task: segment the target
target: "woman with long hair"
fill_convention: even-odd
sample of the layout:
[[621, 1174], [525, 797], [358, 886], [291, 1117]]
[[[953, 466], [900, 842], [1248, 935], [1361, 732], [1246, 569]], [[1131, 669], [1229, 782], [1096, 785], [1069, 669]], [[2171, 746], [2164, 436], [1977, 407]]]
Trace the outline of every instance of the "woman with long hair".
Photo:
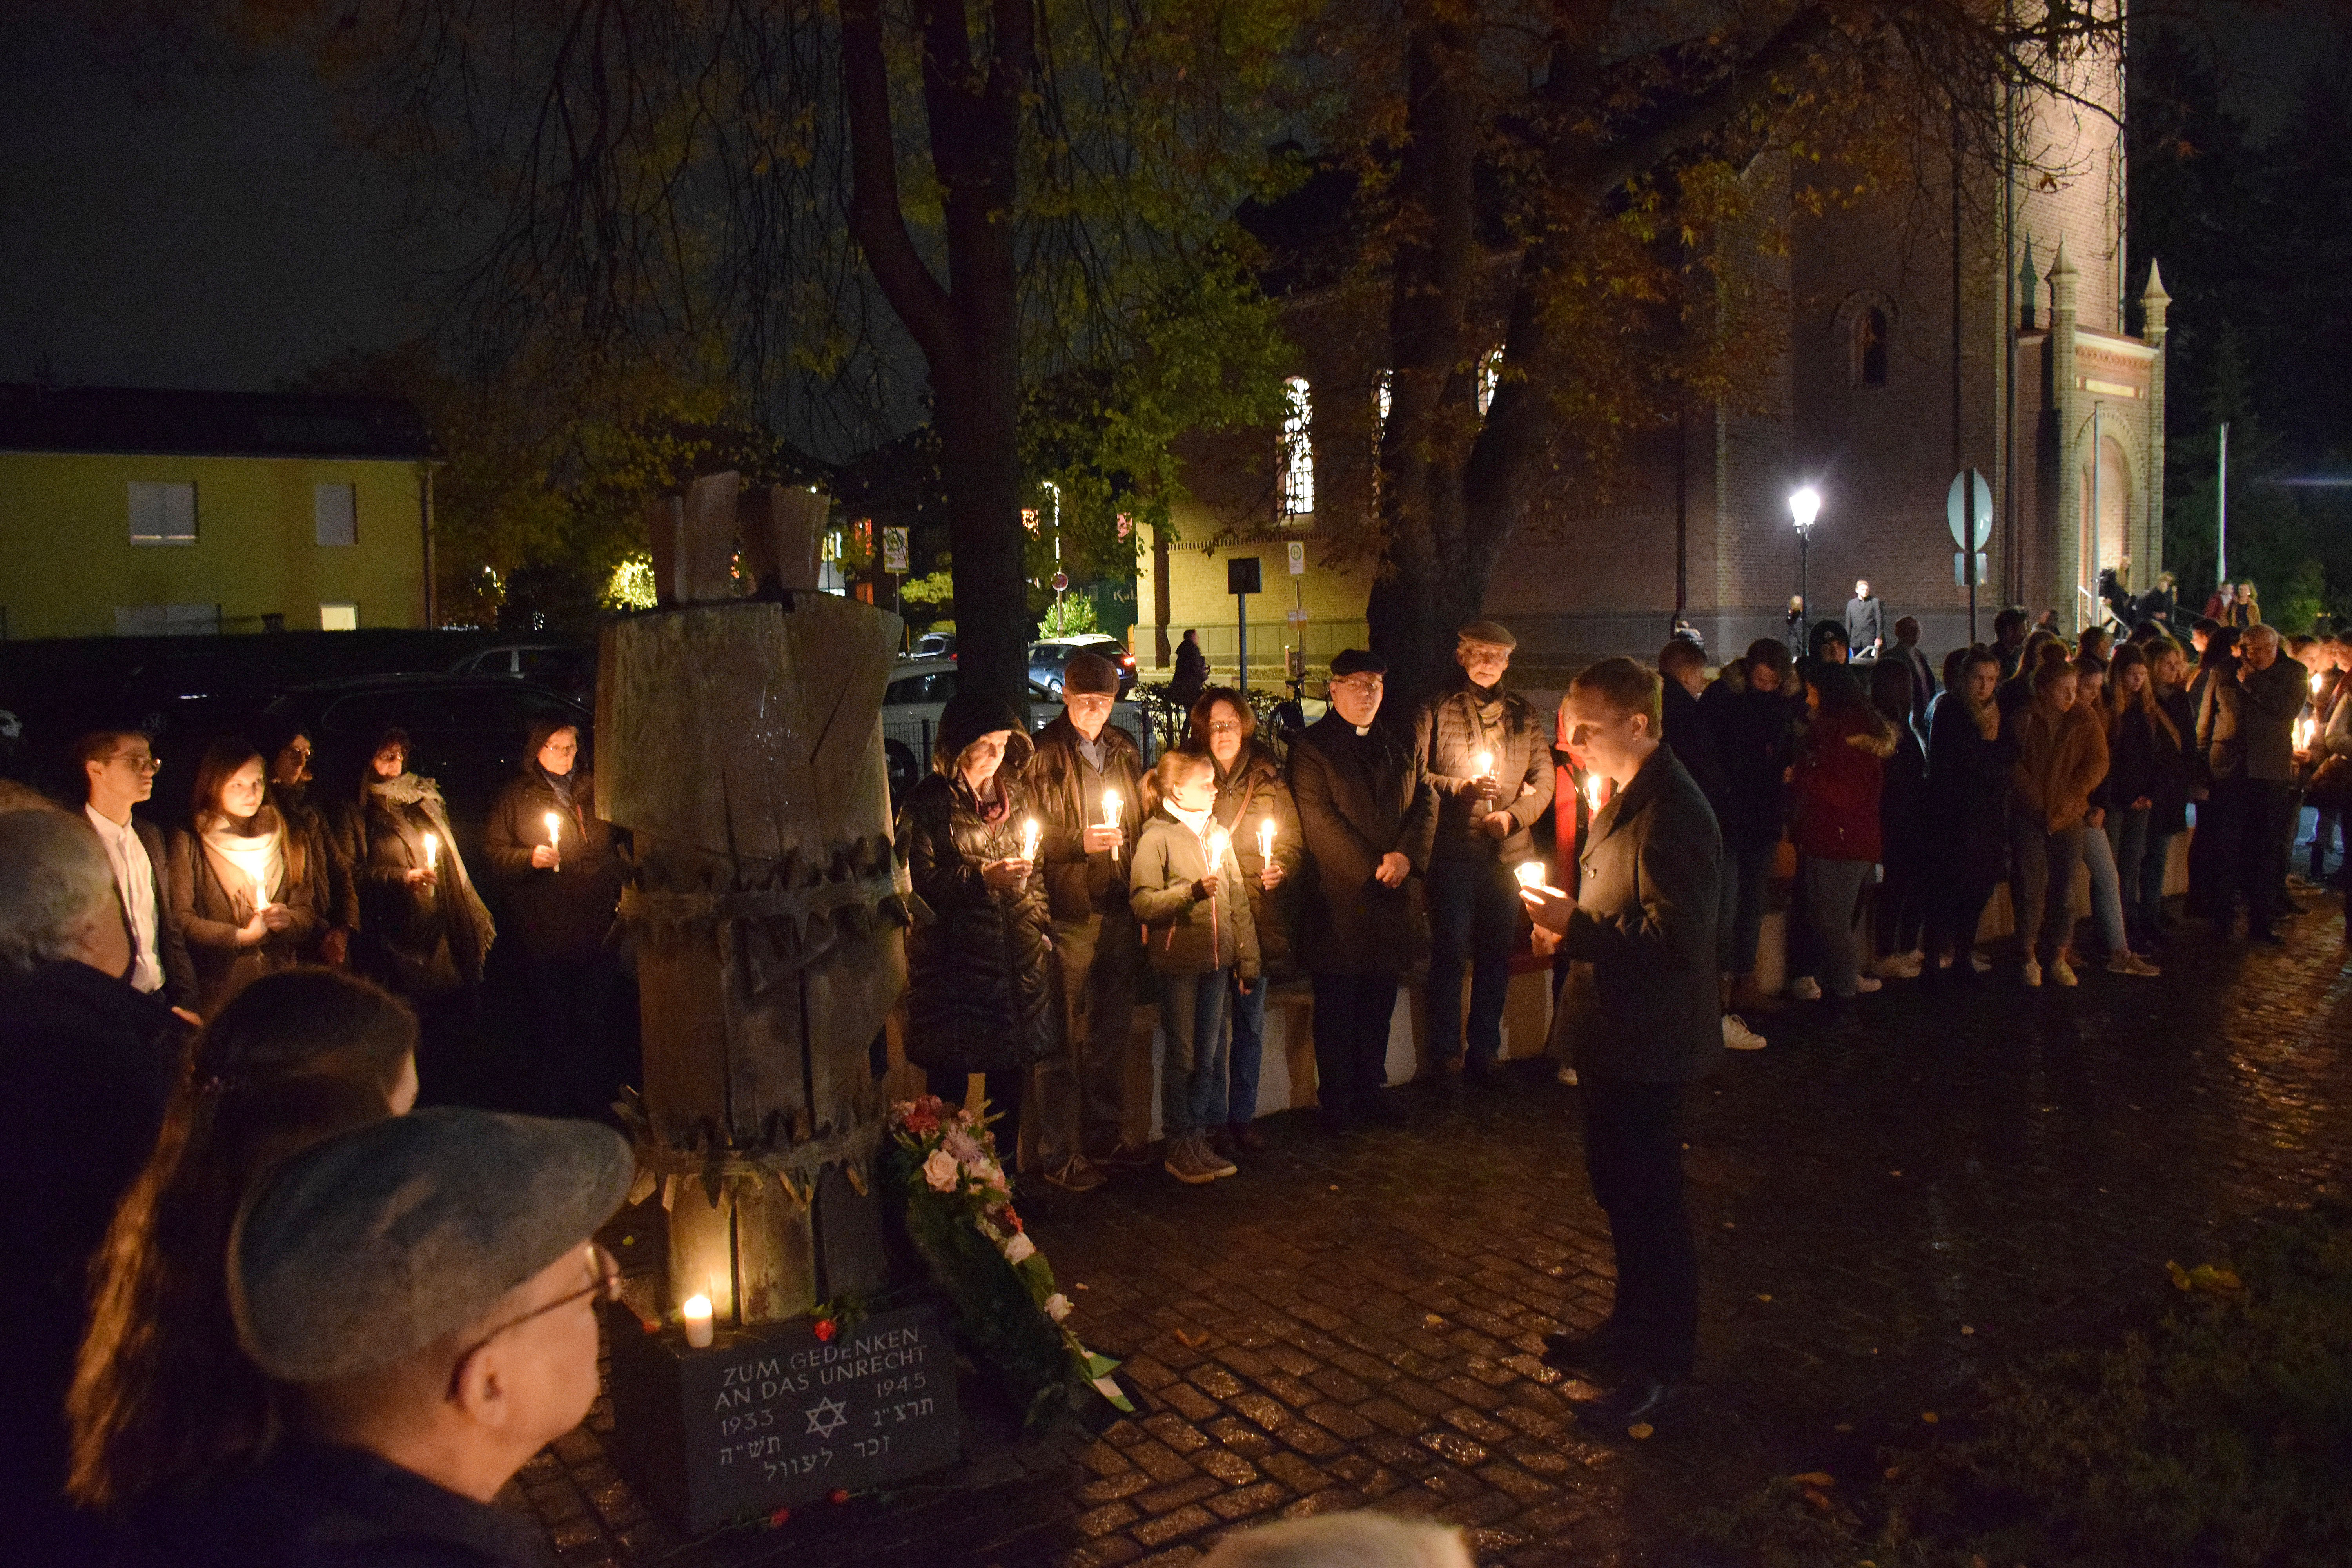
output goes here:
[[[2110, 754], [2104, 826], [2116, 868], [2126, 933], [2132, 952], [2144, 954], [2154, 951], [2156, 939], [2147, 917], [2141, 886], [2147, 855], [2148, 828], [2157, 802], [2159, 739], [2169, 722], [2157, 703], [2147, 658], [2141, 648], [2128, 644], [2116, 649], [2106, 677], [2105, 704]], [[2170, 742], [2177, 754], [2177, 735]]]
[[2078, 983], [2069, 960], [2073, 923], [2071, 895], [2074, 869], [2081, 861], [2091, 794], [2108, 766], [2105, 728], [2099, 718], [2077, 702], [2078, 675], [2071, 661], [2044, 659], [2032, 673], [2032, 700], [2004, 726], [2012, 740], [2011, 816], [2016, 876], [2012, 887], [2021, 952], [2021, 979], [2028, 987], [2042, 985], [2045, 974], [2062, 988]]
[[1927, 801], [1937, 864], [1929, 906], [1927, 947], [1951, 983], [1976, 984], [1975, 946], [1986, 907], [2005, 872], [2007, 847], [2008, 759], [1997, 702], [2001, 667], [1997, 652], [1978, 644], [1953, 668], [1933, 717], [1928, 752]]
[[266, 1166], [330, 1134], [409, 1109], [415, 1094], [414, 1015], [396, 998], [366, 982], [333, 970], [304, 967], [264, 976], [239, 992], [202, 1031], [194, 1047], [192, 1073], [172, 1100], [156, 1148], [121, 1205], [92, 1268], [92, 1312], [66, 1410], [72, 1436], [68, 1494], [81, 1507], [121, 1517], [253, 1456], [269, 1438], [273, 1427], [267, 1381], [240, 1349], [227, 1300], [224, 1263], [233, 1218], [248, 1183]]
[[1794, 770], [1795, 840], [1800, 858], [1805, 912], [1821, 993], [1842, 1000], [1879, 988], [1880, 981], [1862, 973], [1855, 923], [1860, 896], [1881, 851], [1879, 808], [1885, 764], [1896, 750], [1896, 735], [1872, 708], [1846, 665], [1811, 661], [1804, 669], [1810, 721]]
[[288, 720], [265, 720], [255, 737], [267, 763], [268, 797], [290, 829], [305, 837], [309, 854], [325, 871], [325, 927], [304, 952], [304, 961], [341, 966], [348, 961], [349, 940], [358, 920], [357, 897], [337, 831], [314, 778], [315, 738], [308, 728]]
[[458, 851], [437, 783], [409, 771], [410, 742], [404, 730], [384, 731], [366, 757], [352, 808], [347, 847], [359, 895], [360, 924], [355, 967], [422, 1008], [469, 993], [479, 982], [496, 929]]
[[2107, 694], [2109, 662], [2097, 655], [2084, 654], [2073, 661], [2077, 681], [2076, 704], [2099, 726], [2107, 742], [2106, 769], [2091, 793], [2083, 841], [2083, 858], [2088, 870], [2092, 910], [2109, 973], [2154, 976], [2161, 973], [2133, 947], [2118, 858], [2108, 824], [2130, 811], [2133, 801], [2139, 800], [2138, 780], [2128, 765], [2118, 794], [2114, 742], [2116, 712]]
[[2239, 628], [2226, 625], [2211, 632], [2188, 690], [2192, 721], [2188, 744], [2196, 781], [2194, 827], [2189, 847], [2189, 910], [2226, 932], [2234, 919], [2240, 852], [2244, 745], [2241, 731], [2241, 689], [2237, 680]]
[[199, 763], [192, 795], [191, 826], [173, 832], [166, 859], [172, 923], [183, 932], [193, 962], [198, 1014], [209, 1018], [240, 988], [263, 974], [291, 967], [327, 927], [327, 871], [308, 834], [291, 826], [268, 798], [265, 759], [257, 749], [241, 739], [223, 739], [209, 745]]
[[[1267, 986], [1293, 973], [1291, 930], [1295, 918], [1296, 874], [1305, 857], [1302, 827], [1281, 763], [1261, 738], [1250, 703], [1237, 689], [1214, 686], [1205, 690], [1191, 710], [1190, 731], [1195, 744], [1204, 745], [1215, 769], [1215, 819], [1229, 832], [1248, 899], [1264, 980], [1244, 989], [1235, 981], [1226, 1001], [1232, 1029], [1226, 1092], [1210, 1106], [1209, 1137], [1221, 1157], [1262, 1149], [1265, 1139], [1255, 1128]], [[1264, 854], [1267, 826], [1272, 827], [1272, 856]]]
[[2174, 839], [2188, 830], [2188, 806], [2198, 783], [2193, 748], [2194, 719], [2188, 689], [2189, 672], [2186, 652], [2179, 643], [2166, 637], [2147, 647], [2151, 709], [2160, 721], [2153, 730], [2154, 784], [2139, 883], [2139, 909], [2143, 935], [2157, 947], [2163, 945], [2167, 919], [2162, 905]]

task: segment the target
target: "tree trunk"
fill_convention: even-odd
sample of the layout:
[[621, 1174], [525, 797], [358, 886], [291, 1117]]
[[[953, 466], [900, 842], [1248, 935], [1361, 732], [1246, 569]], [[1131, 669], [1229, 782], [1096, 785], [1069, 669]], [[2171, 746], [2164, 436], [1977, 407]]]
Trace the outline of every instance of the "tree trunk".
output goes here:
[[1018, 281], [1012, 227], [1022, 99], [1033, 76], [1034, 12], [1024, 0], [989, 0], [992, 34], [988, 59], [976, 63], [963, 0], [919, 0], [911, 17], [923, 43], [921, 70], [930, 158], [943, 197], [950, 283], [943, 288], [912, 241], [901, 205], [879, 0], [843, 0], [841, 26], [845, 90], [852, 142], [851, 227], [887, 300], [925, 355], [929, 374], [951, 548], [960, 690], [995, 695], [1026, 713], [1026, 597], [1018, 455]]

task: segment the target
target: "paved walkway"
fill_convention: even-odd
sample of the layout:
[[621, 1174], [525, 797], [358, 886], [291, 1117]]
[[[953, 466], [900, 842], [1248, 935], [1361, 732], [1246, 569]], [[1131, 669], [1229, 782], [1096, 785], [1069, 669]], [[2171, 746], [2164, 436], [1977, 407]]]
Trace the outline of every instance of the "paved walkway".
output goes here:
[[1397, 1091], [1412, 1126], [1335, 1142], [1294, 1115], [1267, 1122], [1275, 1146], [1211, 1189], [1185, 1189], [1152, 1172], [1087, 1198], [1029, 1205], [1033, 1229], [1079, 1306], [1076, 1327], [1152, 1392], [1152, 1409], [1086, 1447], [978, 1453], [945, 1489], [696, 1544], [672, 1541], [639, 1509], [586, 1428], [535, 1462], [525, 1481], [570, 1564], [948, 1562], [1087, 1565], [1187, 1563], [1234, 1522], [1370, 1503], [1469, 1526], [1482, 1563], [1589, 1564], [1653, 1560], [1678, 1518], [1886, 1426], [1915, 1422], [1982, 1366], [2085, 1332], [2147, 1297], [2168, 1258], [2194, 1264], [2225, 1248], [2250, 1217], [2352, 1177], [2352, 982], [2333, 909], [2299, 918], [2282, 951], [2183, 941], [2156, 981], [2090, 975], [2073, 992], [1994, 984], [1959, 1001], [1896, 983], [1839, 1016], [1810, 1006], [1769, 1022], [1771, 1049], [1734, 1058], [1693, 1097], [1688, 1155], [1705, 1295], [1698, 1416], [1692, 1428], [1640, 1444], [1579, 1426], [1557, 1375], [1532, 1356], [1546, 1331], [1596, 1323], [1610, 1299], [1607, 1231], [1584, 1183], [1574, 1091], [1534, 1079], [1508, 1097]]

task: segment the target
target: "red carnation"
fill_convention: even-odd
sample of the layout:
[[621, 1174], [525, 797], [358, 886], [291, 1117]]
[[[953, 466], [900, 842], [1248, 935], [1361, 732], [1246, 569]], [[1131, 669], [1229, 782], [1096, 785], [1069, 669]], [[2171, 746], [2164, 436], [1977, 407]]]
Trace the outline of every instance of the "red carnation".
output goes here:
[[829, 1342], [835, 1337], [836, 1326], [834, 1321], [830, 1319], [817, 1321], [814, 1326], [814, 1333], [821, 1342]]
[[828, 1495], [828, 1501], [835, 1506], [845, 1504], [850, 1500], [850, 1494], [846, 1489], [835, 1488]]
[[767, 1517], [767, 1526], [772, 1529], [781, 1529], [790, 1519], [792, 1510], [788, 1508], [781, 1507], [772, 1510]]

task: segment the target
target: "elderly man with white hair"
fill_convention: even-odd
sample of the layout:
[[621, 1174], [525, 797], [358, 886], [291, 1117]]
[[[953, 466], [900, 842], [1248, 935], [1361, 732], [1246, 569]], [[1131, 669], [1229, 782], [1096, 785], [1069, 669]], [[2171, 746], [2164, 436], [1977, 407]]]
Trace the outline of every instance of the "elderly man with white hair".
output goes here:
[[2235, 679], [2241, 691], [2240, 732], [2245, 762], [2238, 786], [2242, 801], [2242, 878], [2249, 902], [2248, 936], [2258, 942], [2275, 943], [2282, 940], [2272, 926], [2289, 907], [2284, 875], [2296, 814], [2293, 790], [2296, 774], [2293, 730], [2308, 694], [2305, 672], [2296, 661], [2282, 658], [2280, 635], [2274, 626], [2257, 624], [2243, 632]]
[[94, 1561], [60, 1499], [66, 1444], [61, 1409], [84, 1320], [87, 1262], [102, 1240], [116, 1206], [152, 1150], [180, 1066], [182, 1026], [163, 996], [140, 993], [127, 980], [133, 958], [106, 851], [87, 821], [50, 808], [0, 812], [0, 1069], [8, 1089], [0, 1099], [0, 1189], [14, 1195], [0, 1210], [0, 1248], [19, 1279], [10, 1333], [0, 1343], [0, 1406], [13, 1413], [0, 1435], [0, 1490], [12, 1499], [12, 1531], [18, 1544], [40, 1543], [30, 1560]]

